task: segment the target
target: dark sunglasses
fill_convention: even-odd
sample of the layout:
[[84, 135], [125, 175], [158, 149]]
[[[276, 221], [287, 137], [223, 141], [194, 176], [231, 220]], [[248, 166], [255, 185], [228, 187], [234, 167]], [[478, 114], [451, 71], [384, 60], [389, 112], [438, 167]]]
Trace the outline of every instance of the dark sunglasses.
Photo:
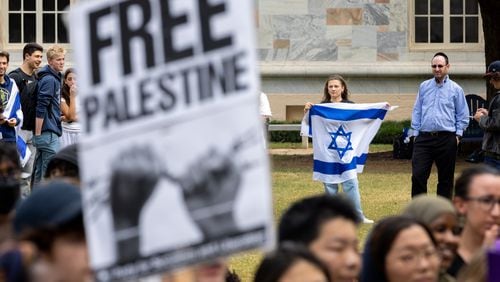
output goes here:
[[442, 68], [445, 66], [443, 65], [431, 65], [432, 68]]

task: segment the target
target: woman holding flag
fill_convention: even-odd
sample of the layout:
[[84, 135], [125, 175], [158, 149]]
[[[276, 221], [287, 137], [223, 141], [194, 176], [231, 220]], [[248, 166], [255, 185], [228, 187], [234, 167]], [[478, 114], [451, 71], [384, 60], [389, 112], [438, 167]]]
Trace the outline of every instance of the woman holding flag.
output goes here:
[[[342, 184], [342, 189], [346, 195], [350, 198], [354, 205], [362, 222], [369, 224], [374, 223], [374, 221], [366, 217], [363, 212], [361, 205], [361, 200], [359, 190], [359, 183], [357, 178], [357, 174], [354, 174], [352, 178], [339, 183], [331, 183], [323, 182], [325, 188], [325, 192], [330, 195], [338, 194], [339, 184]], [[338, 75], [331, 75], [325, 83], [321, 103], [354, 103], [348, 99], [349, 91], [346, 82], [342, 76]], [[304, 111], [306, 114], [314, 104], [308, 101], [305, 105]]]

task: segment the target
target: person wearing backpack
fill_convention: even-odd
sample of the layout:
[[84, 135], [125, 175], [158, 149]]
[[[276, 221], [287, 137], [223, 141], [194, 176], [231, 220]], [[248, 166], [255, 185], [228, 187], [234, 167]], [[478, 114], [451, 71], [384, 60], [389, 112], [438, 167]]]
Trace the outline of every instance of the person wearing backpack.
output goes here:
[[63, 70], [65, 61], [65, 49], [56, 45], [49, 48], [46, 53], [48, 64], [40, 69], [38, 73], [39, 76], [36, 109], [36, 117], [33, 143], [37, 150], [34, 166], [33, 186], [35, 186], [41, 181], [49, 162], [59, 149], [60, 145], [59, 138], [62, 134], [60, 101], [62, 76], [61, 71]]
[[30, 193], [31, 179], [36, 150], [32, 142], [35, 120], [36, 103], [37, 77], [35, 73], [41, 66], [43, 54], [43, 47], [36, 43], [29, 43], [24, 46], [22, 54], [23, 56], [23, 62], [20, 67], [10, 72], [9, 75], [16, 83], [19, 89], [21, 100], [21, 106], [24, 116], [24, 120], [19, 133], [27, 145], [32, 154], [22, 169], [22, 184], [21, 184], [23, 196], [27, 196]]

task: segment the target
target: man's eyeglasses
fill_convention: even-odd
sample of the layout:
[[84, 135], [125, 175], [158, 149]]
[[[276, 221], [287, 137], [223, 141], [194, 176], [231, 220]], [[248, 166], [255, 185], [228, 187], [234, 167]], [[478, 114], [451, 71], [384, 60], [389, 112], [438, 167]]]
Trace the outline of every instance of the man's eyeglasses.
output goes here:
[[442, 68], [445, 66], [443, 65], [431, 65], [432, 68]]
[[495, 204], [498, 204], [500, 207], [500, 197], [499, 199], [489, 196], [485, 196], [487, 197], [467, 197], [466, 200], [469, 201], [474, 201], [478, 202], [481, 208], [486, 211], [490, 211], [494, 208]]
[[496, 81], [500, 81], [500, 76], [495, 76], [497, 77], [492, 77], [489, 79]]

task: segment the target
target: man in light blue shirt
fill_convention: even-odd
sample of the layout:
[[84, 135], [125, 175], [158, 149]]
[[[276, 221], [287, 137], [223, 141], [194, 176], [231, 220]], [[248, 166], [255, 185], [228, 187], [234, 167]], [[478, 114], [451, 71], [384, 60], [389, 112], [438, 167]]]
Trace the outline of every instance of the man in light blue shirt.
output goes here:
[[469, 122], [469, 111], [463, 89], [448, 77], [448, 72], [450, 65], [446, 54], [439, 52], [432, 57], [431, 66], [434, 77], [421, 83], [417, 96], [412, 115], [412, 121], [411, 125], [414, 131], [415, 140], [412, 161], [412, 197], [427, 192], [427, 183], [434, 161], [438, 171], [437, 195], [451, 199], [452, 194], [457, 147], [463, 133]]

